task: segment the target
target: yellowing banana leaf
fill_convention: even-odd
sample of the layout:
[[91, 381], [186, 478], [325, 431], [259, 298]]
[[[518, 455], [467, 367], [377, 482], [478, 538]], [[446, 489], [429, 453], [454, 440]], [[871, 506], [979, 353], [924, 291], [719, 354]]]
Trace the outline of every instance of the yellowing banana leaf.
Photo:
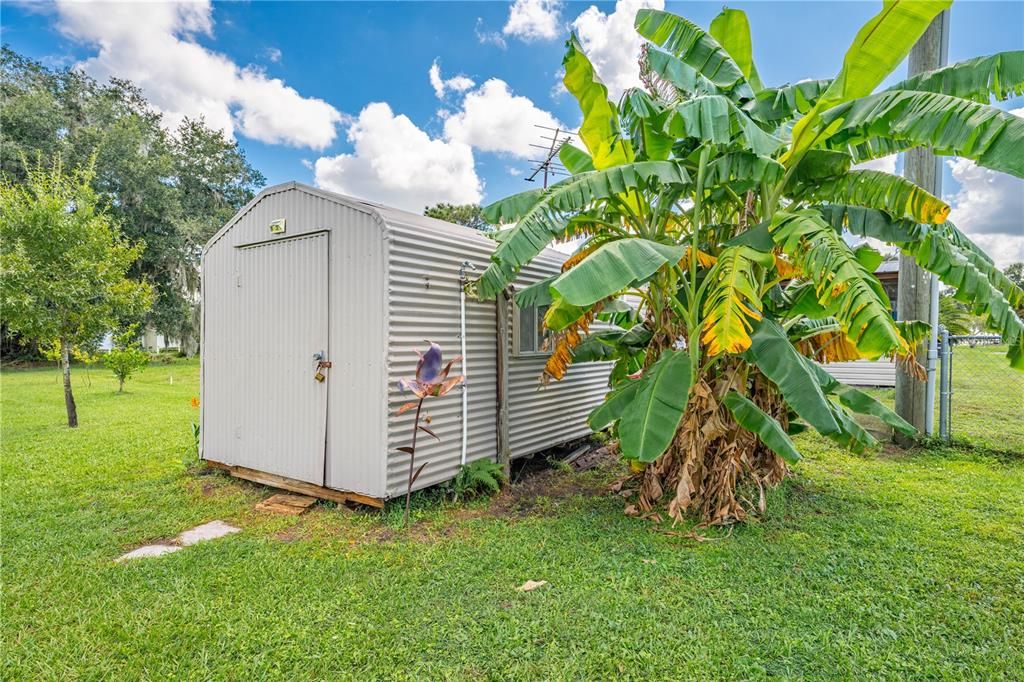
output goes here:
[[900, 336], [891, 316], [888, 298], [877, 278], [860, 263], [849, 246], [831, 226], [823, 221], [818, 212], [807, 209], [794, 212], [779, 211], [773, 219], [770, 229], [773, 239], [801, 270], [814, 282], [819, 301], [831, 311], [843, 327], [843, 331], [865, 357], [873, 359], [889, 354], [907, 351], [906, 343]]
[[719, 255], [717, 262], [707, 275], [708, 287], [703, 306], [704, 318], [701, 341], [706, 346], [709, 357], [725, 353], [742, 353], [750, 347], [751, 341], [749, 333], [753, 322], [761, 319], [761, 300], [755, 264], [767, 269], [773, 266], [772, 254], [759, 252], [744, 246], [735, 246], [724, 249]]
[[562, 331], [583, 318], [591, 306], [579, 306], [573, 305], [564, 300], [555, 290], [551, 289], [552, 301], [545, 313], [544, 320], [544, 326], [551, 331]]

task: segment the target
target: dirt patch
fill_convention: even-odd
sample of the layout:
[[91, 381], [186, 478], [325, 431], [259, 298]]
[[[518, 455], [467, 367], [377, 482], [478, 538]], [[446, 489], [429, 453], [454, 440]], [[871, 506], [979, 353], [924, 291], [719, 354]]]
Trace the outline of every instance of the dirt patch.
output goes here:
[[379, 512], [367, 509], [344, 510], [352, 517], [352, 522], [315, 508], [286, 528], [271, 535], [274, 540], [285, 543], [317, 539], [346, 542], [350, 545], [383, 544], [402, 541], [434, 543], [470, 534], [469, 523], [476, 520], [502, 519], [511, 522], [558, 508], [575, 498], [586, 498], [607, 495], [609, 482], [624, 472], [615, 450], [605, 446], [596, 446], [591, 450], [578, 455], [571, 464], [565, 464], [563, 459], [579, 449], [571, 445], [513, 463], [513, 483], [486, 504], [478, 503], [451, 506], [439, 514], [440, 518], [415, 522], [408, 530], [391, 527], [378, 519], [356, 519], [365, 515], [376, 516]]
[[916, 447], [905, 449], [893, 442], [887, 440], [881, 442], [877, 452], [877, 457], [884, 459], [901, 459], [913, 453]]
[[621, 465], [616, 454], [612, 448], [605, 446], [590, 451], [574, 460], [571, 465], [563, 465], [555, 458], [523, 463], [518, 480], [513, 476], [514, 483], [494, 499], [487, 511], [487, 516], [511, 518], [528, 516], [536, 510], [578, 496], [593, 497], [608, 494], [608, 485], [611, 475], [621, 473]]

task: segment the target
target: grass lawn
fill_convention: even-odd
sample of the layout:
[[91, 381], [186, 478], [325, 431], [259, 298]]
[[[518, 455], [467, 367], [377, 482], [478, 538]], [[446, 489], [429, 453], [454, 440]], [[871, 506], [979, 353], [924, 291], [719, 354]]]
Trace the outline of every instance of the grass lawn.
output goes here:
[[[800, 442], [806, 456], [794, 477], [770, 495], [767, 517], [727, 534], [710, 530], [701, 542], [622, 515], [622, 501], [604, 491], [618, 471], [613, 465], [580, 474], [557, 470], [536, 474], [497, 500], [456, 507], [421, 494], [411, 534], [397, 530], [398, 504], [381, 515], [320, 505], [304, 517], [268, 516], [252, 510], [268, 489], [189, 468], [190, 422], [198, 416], [188, 401], [198, 392], [196, 363], [151, 366], [120, 395], [108, 373], [93, 369], [91, 388], [76, 376], [81, 428], [65, 429], [61, 391], [54, 370], [7, 372], [2, 376], [2, 678], [7, 679], [324, 678], [679, 679], [795, 677], [822, 678], [1020, 678], [1024, 662], [1024, 453], [1003, 447], [998, 452], [961, 446], [900, 454], [887, 450], [863, 458], [844, 453], [811, 436]], [[112, 560], [128, 549], [216, 518], [240, 525], [243, 532], [156, 559], [117, 564]], [[515, 589], [529, 578], [549, 585], [524, 594]], [[976, 417], [960, 403], [959, 424]], [[995, 423], [983, 426], [999, 444]]]

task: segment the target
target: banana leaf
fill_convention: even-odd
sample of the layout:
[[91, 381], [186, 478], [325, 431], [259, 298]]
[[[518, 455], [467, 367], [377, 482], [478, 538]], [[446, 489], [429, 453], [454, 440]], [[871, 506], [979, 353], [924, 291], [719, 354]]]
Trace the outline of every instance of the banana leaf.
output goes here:
[[708, 275], [708, 287], [703, 307], [704, 320], [701, 339], [710, 357], [725, 353], [741, 353], [750, 347], [751, 341], [749, 334], [753, 322], [761, 319], [761, 299], [756, 264], [766, 269], [771, 268], [774, 262], [772, 255], [743, 246], [733, 246], [723, 250]]
[[725, 397], [723, 401], [735, 418], [738, 424], [747, 430], [757, 435], [766, 446], [788, 462], [795, 463], [801, 459], [800, 454], [792, 441], [776, 420], [765, 413], [754, 403], [744, 396], [734, 391], [730, 391]]
[[884, 91], [877, 94], [863, 97], [830, 109], [821, 115], [822, 124], [832, 131], [828, 144], [854, 146], [880, 136], [902, 142], [910, 146], [924, 146], [941, 155], [953, 155], [972, 159], [982, 166], [1024, 178], [1024, 119], [994, 107], [938, 93], [906, 91]]
[[821, 113], [845, 102], [869, 95], [903, 60], [936, 16], [951, 5], [951, 0], [886, 0], [881, 11], [867, 22], [859, 31], [847, 51], [840, 71], [814, 105], [794, 126], [792, 134], [792, 146], [782, 161], [788, 165], [791, 159], [798, 159], [814, 145], [821, 132], [828, 124], [820, 119]]
[[618, 111], [614, 104], [608, 100], [607, 88], [598, 78], [592, 65], [584, 53], [574, 33], [567, 42], [563, 65], [565, 72], [563, 82], [569, 92], [577, 99], [583, 114], [583, 121], [579, 129], [579, 135], [590, 152], [595, 168], [599, 170], [632, 162], [635, 156], [628, 139], [623, 137], [619, 122]]
[[672, 109], [666, 121], [666, 131], [677, 137], [693, 138], [705, 143], [711, 143], [725, 145], [734, 142], [762, 157], [770, 157], [782, 146], [783, 142], [761, 128], [745, 113], [726, 97], [719, 95], [705, 95], [684, 101]]
[[613, 295], [628, 287], [645, 281], [659, 269], [667, 264], [679, 262], [684, 257], [686, 247], [682, 245], [667, 245], [640, 238], [629, 238], [614, 241], [602, 246], [574, 267], [562, 274], [551, 286], [566, 302], [576, 306], [588, 306]]
[[736, 97], [749, 98], [753, 96], [753, 92], [746, 80], [741, 69], [727, 52], [710, 34], [686, 19], [664, 11], [649, 9], [639, 9], [635, 19], [635, 28], [640, 35], [677, 57], [722, 90], [734, 92]]
[[825, 201], [831, 203], [856, 205], [886, 211], [889, 215], [908, 218], [920, 223], [939, 224], [946, 220], [950, 211], [949, 205], [907, 179], [877, 170], [854, 170], [842, 175], [804, 188], [802, 195], [807, 201]]
[[764, 88], [753, 60], [752, 45], [749, 22], [746, 15], [742, 10], [731, 9], [725, 8], [713, 19], [709, 27], [709, 33], [733, 59], [741, 71], [744, 77], [755, 93]]
[[640, 385], [636, 394], [623, 410], [619, 424], [620, 446], [624, 457], [650, 463], [663, 453], [671, 443], [687, 405], [691, 378], [691, 366], [688, 354], [684, 351], [668, 349], [664, 351], [655, 363], [647, 370], [639, 381]]
[[518, 223], [504, 234], [491, 257], [492, 263], [477, 281], [477, 291], [480, 298], [491, 299], [513, 280], [519, 269], [534, 258], [554, 239], [564, 236], [571, 223], [568, 217], [600, 201], [613, 200], [628, 191], [655, 184], [689, 184], [690, 178], [684, 168], [675, 161], [648, 161], [635, 163], [577, 175], [557, 183], [541, 193], [540, 198], [523, 211], [526, 201], [521, 194], [496, 202], [485, 209], [485, 216], [519, 215]]
[[795, 349], [782, 328], [773, 320], [765, 318], [754, 325], [751, 347], [743, 354], [746, 360], [755, 366], [778, 387], [786, 402], [804, 420], [820, 433], [827, 436], [839, 433], [841, 429], [815, 374], [805, 365], [803, 357]]
[[893, 91], [924, 91], [945, 94], [989, 105], [992, 98], [1004, 100], [1024, 94], [1024, 51], [1017, 50], [978, 57], [915, 75], [886, 89]]

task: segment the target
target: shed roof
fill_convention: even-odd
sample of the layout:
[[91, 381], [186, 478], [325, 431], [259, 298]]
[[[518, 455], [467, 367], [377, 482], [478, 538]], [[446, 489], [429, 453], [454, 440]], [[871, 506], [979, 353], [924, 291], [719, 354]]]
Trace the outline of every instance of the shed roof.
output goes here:
[[267, 196], [291, 190], [295, 190], [330, 201], [373, 215], [378, 218], [383, 228], [396, 223], [450, 234], [460, 238], [474, 241], [483, 240], [490, 245], [492, 241], [475, 229], [451, 223], [369, 201], [325, 190], [295, 181], [291, 181], [264, 188], [209, 240], [204, 247], [204, 251], [208, 250], [261, 201]]

